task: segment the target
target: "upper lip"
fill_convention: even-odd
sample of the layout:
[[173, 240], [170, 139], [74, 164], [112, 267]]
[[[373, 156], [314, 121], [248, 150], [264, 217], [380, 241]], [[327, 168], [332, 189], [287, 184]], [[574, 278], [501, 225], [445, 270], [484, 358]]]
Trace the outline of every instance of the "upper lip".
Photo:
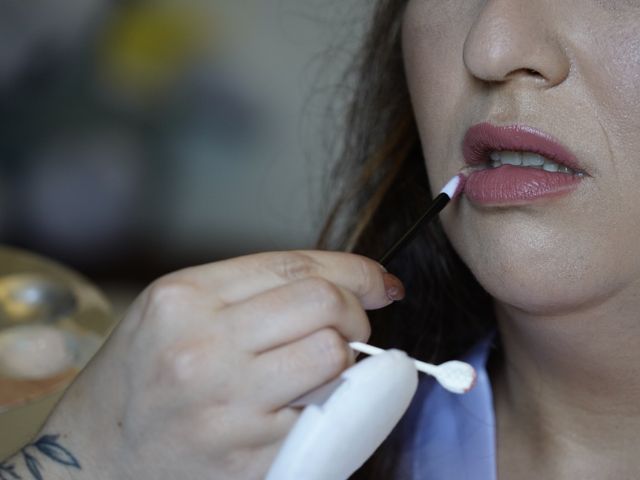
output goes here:
[[543, 156], [554, 162], [565, 166], [577, 172], [584, 173], [575, 155], [558, 141], [548, 134], [532, 127], [521, 125], [495, 126], [489, 123], [481, 123], [470, 127], [464, 138], [463, 145], [463, 154], [467, 165], [488, 164], [490, 153], [494, 151], [509, 151], [532, 152]]

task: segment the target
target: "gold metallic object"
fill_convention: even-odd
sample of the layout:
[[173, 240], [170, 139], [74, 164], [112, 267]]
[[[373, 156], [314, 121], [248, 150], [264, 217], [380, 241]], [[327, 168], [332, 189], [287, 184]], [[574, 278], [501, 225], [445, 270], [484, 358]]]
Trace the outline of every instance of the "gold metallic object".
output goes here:
[[40, 323], [52, 323], [63, 317], [72, 315], [78, 307], [78, 303], [74, 294], [66, 285], [47, 275], [32, 273], [27, 274], [11, 274], [0, 277], [0, 329], [23, 324]]
[[[107, 301], [97, 288], [80, 275], [57, 263], [25, 251], [0, 245], [0, 334], [14, 328], [29, 325], [54, 325], [66, 331], [78, 332], [95, 339], [79, 358], [77, 368], [81, 369], [104, 341], [115, 326], [116, 320]], [[65, 381], [54, 386], [40, 396], [9, 406], [0, 406], [0, 461], [9, 456], [28, 442], [39, 430], [50, 412], [62, 395], [69, 382]]]

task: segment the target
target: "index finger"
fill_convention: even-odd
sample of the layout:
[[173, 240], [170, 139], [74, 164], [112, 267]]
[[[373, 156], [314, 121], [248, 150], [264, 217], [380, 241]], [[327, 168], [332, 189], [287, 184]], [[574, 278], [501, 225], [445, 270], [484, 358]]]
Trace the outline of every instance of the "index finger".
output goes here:
[[189, 274], [226, 304], [243, 301], [268, 290], [290, 283], [314, 277], [323, 278], [353, 293], [365, 309], [375, 309], [383, 307], [402, 297], [404, 293], [402, 283], [394, 276], [390, 274], [377, 262], [364, 256], [342, 252], [308, 251], [271, 252], [249, 255], [189, 269]]

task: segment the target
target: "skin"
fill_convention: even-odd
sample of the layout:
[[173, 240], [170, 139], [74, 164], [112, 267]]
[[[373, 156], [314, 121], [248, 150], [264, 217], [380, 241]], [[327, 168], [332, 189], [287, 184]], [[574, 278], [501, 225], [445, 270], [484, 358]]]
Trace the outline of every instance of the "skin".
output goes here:
[[[288, 403], [333, 379], [354, 362], [355, 355], [348, 348], [347, 341], [367, 341], [371, 329], [364, 310], [381, 308], [403, 297], [403, 285], [374, 261], [353, 254], [324, 252], [278, 252], [253, 255], [184, 270], [159, 279], [137, 299], [106, 345], [68, 391], [44, 427], [41, 435], [60, 435], [56, 442], [78, 460], [82, 471], [50, 461], [31, 447], [46, 470], [46, 479], [78, 478], [132, 480], [168, 478], [263, 479], [300, 411]], [[24, 478], [32, 478], [20, 454], [4, 463]]]
[[[640, 298], [640, 223], [628, 220], [640, 216], [640, 173], [635, 166], [640, 145], [640, 35], [640, 3], [636, 0], [409, 0], [403, 31], [408, 78], [432, 186], [437, 189], [463, 165], [460, 143], [468, 127], [482, 121], [535, 126], [557, 137], [577, 155], [588, 175], [572, 195], [516, 207], [482, 208], [463, 198], [443, 215], [443, 225], [457, 250], [495, 300], [506, 360], [502, 368], [492, 373], [498, 425], [499, 474], [501, 479], [554, 478], [640, 478], [637, 436], [640, 426], [639, 324]], [[369, 328], [364, 309], [380, 308], [401, 297], [401, 285], [371, 260], [343, 253], [293, 252], [255, 255], [181, 271], [158, 280], [141, 295], [98, 356], [72, 386], [43, 429], [82, 464], [81, 474], [53, 462], [46, 465], [47, 478], [139, 479], [176, 478], [262, 479], [299, 412], [287, 405], [300, 395], [334, 378], [354, 361], [345, 341], [368, 339]], [[18, 457], [5, 462], [26, 479], [31, 477]]]
[[448, 0], [410, 0], [404, 17], [403, 42], [408, 81], [432, 186], [437, 189], [464, 165], [460, 144], [469, 126], [485, 121], [498, 125], [530, 125], [551, 134], [575, 154], [587, 174], [577, 190], [568, 195], [518, 206], [486, 207], [472, 204], [466, 197], [443, 215], [443, 225], [455, 248], [483, 286], [493, 295], [506, 357], [502, 367], [492, 374], [498, 428], [499, 478], [640, 478], [637, 435], [640, 430], [640, 351], [637, 347], [640, 336], [640, 221], [640, 168], [640, 33], [640, 0]]

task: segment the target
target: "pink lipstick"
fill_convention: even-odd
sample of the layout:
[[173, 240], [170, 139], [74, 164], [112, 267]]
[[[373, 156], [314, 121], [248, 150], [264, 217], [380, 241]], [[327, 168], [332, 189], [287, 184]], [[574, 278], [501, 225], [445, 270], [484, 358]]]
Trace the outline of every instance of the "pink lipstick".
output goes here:
[[576, 189], [586, 174], [582, 169], [576, 157], [565, 147], [549, 135], [531, 127], [517, 125], [498, 127], [485, 122], [469, 128], [463, 142], [463, 152], [466, 163], [476, 169], [468, 176], [464, 192], [473, 203], [489, 206], [500, 206], [526, 204], [539, 199], [546, 199], [565, 195]]

